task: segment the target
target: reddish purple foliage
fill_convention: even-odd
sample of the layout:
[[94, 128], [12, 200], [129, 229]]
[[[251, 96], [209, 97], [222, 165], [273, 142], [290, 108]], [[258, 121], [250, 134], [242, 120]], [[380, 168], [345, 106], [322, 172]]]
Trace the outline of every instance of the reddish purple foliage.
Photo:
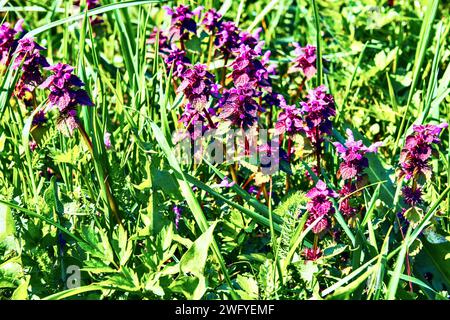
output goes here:
[[307, 79], [311, 79], [315, 75], [316, 71], [316, 47], [308, 44], [306, 47], [300, 47], [298, 43], [294, 43], [295, 48], [294, 53], [296, 57], [293, 62], [293, 65], [289, 68], [289, 72], [295, 72], [302, 71], [305, 75]]
[[323, 181], [319, 180], [314, 188], [309, 191], [306, 196], [310, 199], [306, 206], [309, 215], [306, 226], [310, 225], [319, 218], [319, 222], [312, 228], [313, 233], [317, 234], [326, 231], [330, 226], [330, 216], [335, 212], [332, 202], [328, 199], [337, 197], [337, 194], [333, 190], [329, 189]]
[[330, 118], [336, 115], [334, 100], [331, 94], [326, 94], [327, 88], [323, 85], [310, 91], [306, 102], [301, 102], [302, 110], [304, 114], [305, 130], [307, 137], [315, 144], [319, 143], [322, 141], [324, 134], [331, 134], [332, 124]]

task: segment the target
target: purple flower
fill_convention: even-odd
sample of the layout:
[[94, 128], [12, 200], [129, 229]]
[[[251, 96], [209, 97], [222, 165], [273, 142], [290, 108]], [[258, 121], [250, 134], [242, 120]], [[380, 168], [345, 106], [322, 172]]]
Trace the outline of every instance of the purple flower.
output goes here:
[[348, 138], [344, 145], [338, 142], [333, 143], [340, 157], [343, 161], [340, 165], [338, 172], [338, 179], [340, 176], [344, 180], [351, 179], [361, 174], [368, 165], [368, 161], [364, 154], [370, 152], [377, 152], [378, 147], [382, 146], [382, 142], [377, 142], [368, 147], [363, 144], [362, 140], [355, 141], [352, 131], [348, 128], [346, 131]]
[[269, 74], [267, 70], [262, 63], [258, 59], [259, 56], [255, 50], [246, 45], [241, 45], [238, 50], [236, 50], [237, 55], [236, 59], [232, 62], [231, 66], [233, 69], [231, 76], [233, 80], [236, 87], [244, 86], [251, 85], [249, 86], [264, 88], [270, 91], [271, 87], [269, 78]]
[[303, 125], [302, 115], [301, 114], [301, 110], [294, 105], [287, 105], [285, 100], [282, 95], [278, 95], [279, 106], [284, 110], [277, 116], [279, 117], [275, 126], [277, 133], [281, 134], [285, 133], [289, 136], [293, 136], [298, 133], [304, 132]]
[[34, 152], [33, 151], [37, 148], [37, 144], [35, 140], [31, 140], [29, 141], [29, 145], [30, 151]]
[[204, 18], [201, 23], [204, 25], [205, 29], [212, 33], [219, 28], [220, 24], [220, 21], [219, 21], [222, 17], [223, 16], [214, 9], [209, 9], [205, 14]]
[[15, 50], [16, 43], [15, 43], [14, 39], [17, 34], [18, 33], [23, 31], [22, 27], [24, 20], [20, 19], [16, 24], [14, 28], [11, 28], [9, 23], [3, 23], [0, 27], [0, 64], [5, 65], [8, 63], [9, 57], [11, 52]]
[[112, 146], [110, 136], [111, 138], [111, 133], [110, 133], [106, 131], [105, 130], [104, 137], [104, 144], [106, 148], [107, 149], [111, 149]]
[[[187, 103], [184, 109], [182, 116], [180, 117], [179, 122], [183, 123], [186, 128], [182, 131], [187, 131], [192, 139], [195, 140], [202, 136], [202, 134], [206, 132], [210, 127], [207, 119], [204, 112], [208, 112], [210, 117], [214, 115], [214, 109], [210, 108], [202, 110], [196, 109], [191, 103]], [[179, 138], [185, 138], [182, 133]]]
[[225, 57], [229, 57], [235, 49], [239, 47], [240, 38], [239, 37], [239, 30], [237, 26], [236, 26], [234, 22], [222, 22], [219, 26], [218, 31], [215, 38], [215, 46], [222, 52]]
[[167, 65], [167, 70], [169, 73], [173, 65], [173, 68], [172, 75], [177, 78], [181, 76], [186, 69], [190, 65], [190, 61], [186, 56], [186, 55], [185, 51], [179, 49], [175, 46], [173, 46], [168, 53], [168, 54], [164, 61]]
[[26, 92], [30, 92], [34, 90], [35, 87], [43, 81], [43, 78], [41, 72], [41, 67], [46, 67], [49, 65], [46, 59], [39, 52], [45, 49], [40, 46], [30, 38], [24, 38], [18, 41], [16, 51], [15, 49], [16, 58], [13, 63], [12, 67], [15, 69], [21, 68], [22, 74], [15, 87], [15, 95], [19, 98], [23, 98]]
[[175, 205], [172, 209], [175, 215], [175, 225], [177, 230], [178, 230], [179, 224], [180, 218], [181, 220], [182, 209], [179, 207]]
[[183, 72], [181, 76], [182, 81], [177, 91], [179, 92], [183, 92], [185, 96], [193, 107], [200, 110], [204, 108], [208, 102], [211, 95], [217, 93], [217, 87], [214, 81], [214, 75], [207, 71], [206, 65], [201, 64], [197, 64]]
[[305, 257], [306, 260], [310, 261], [314, 261], [321, 257], [322, 255], [322, 251], [318, 248], [305, 248], [303, 253]]
[[311, 225], [315, 220], [320, 219], [318, 223], [312, 228], [313, 233], [317, 234], [326, 231], [330, 226], [330, 217], [334, 212], [334, 208], [332, 202], [327, 199], [337, 197], [337, 194], [333, 190], [329, 189], [323, 181], [319, 180], [314, 188], [311, 189], [306, 195], [310, 200], [306, 206], [309, 216], [305, 226]]
[[241, 31], [239, 35], [239, 41], [241, 46], [244, 45], [249, 47], [254, 50], [258, 55], [261, 54], [261, 49], [265, 42], [261, 41], [260, 42], [260, 38], [259, 34], [261, 33], [262, 29], [263, 28], [257, 28], [253, 34], [250, 33], [246, 31]]
[[168, 37], [166, 36], [164, 31], [160, 30], [156, 27], [155, 27], [148, 40], [147, 43], [152, 44], [156, 44], [157, 39], [158, 41], [158, 49], [162, 56], [167, 57], [171, 49], [169, 45]]
[[197, 33], [197, 24], [193, 18], [196, 14], [198, 17], [201, 12], [202, 8], [203, 7], [199, 7], [193, 11], [190, 10], [188, 6], [181, 5], [173, 9], [167, 6], [163, 7], [166, 10], [167, 14], [171, 16], [171, 26], [169, 30], [170, 34], [170, 38], [179, 39], [187, 39], [189, 36], [189, 32], [195, 34]]
[[446, 122], [438, 125], [426, 124], [428, 125], [413, 125], [413, 133], [406, 138], [405, 144], [400, 154], [400, 177], [404, 176], [407, 181], [413, 177], [424, 176], [427, 178], [431, 178], [431, 168], [428, 162], [432, 152], [432, 145], [440, 142], [439, 138], [440, 132], [449, 125]]
[[49, 100], [51, 108], [57, 106], [60, 111], [63, 112], [69, 109], [73, 109], [77, 105], [94, 106], [86, 91], [78, 88], [85, 85], [76, 75], [72, 74], [74, 68], [66, 64], [59, 63], [55, 65], [46, 68], [54, 73], [46, 79], [40, 86], [42, 88], [46, 88], [50, 90]]
[[33, 126], [37, 126], [41, 125], [47, 121], [46, 115], [44, 111], [38, 111], [33, 118], [32, 124]]
[[57, 128], [62, 132], [68, 136], [72, 136], [74, 132], [79, 126], [79, 121], [77, 115], [77, 111], [73, 109], [69, 109], [64, 112], [60, 112], [60, 115], [58, 119], [58, 123]]
[[293, 65], [289, 69], [288, 73], [302, 71], [305, 75], [307, 79], [311, 79], [315, 75], [316, 71], [316, 47], [308, 44], [306, 47], [300, 47], [298, 43], [294, 43], [295, 48], [294, 53], [296, 57], [293, 62]]
[[355, 184], [345, 184], [339, 192], [339, 196], [344, 199], [339, 203], [339, 210], [343, 215], [343, 216], [348, 218], [353, 216], [358, 212], [358, 208], [355, 208], [351, 203], [351, 195], [356, 189], [354, 185]]
[[232, 181], [231, 182], [227, 179], [229, 178], [225, 176], [221, 182], [220, 184], [216, 184], [211, 187], [222, 188], [228, 188], [232, 187], [235, 183], [236, 182]]
[[221, 110], [219, 117], [234, 126], [245, 129], [251, 128], [258, 121], [257, 112], [262, 110], [254, 98], [260, 96], [259, 92], [247, 85], [245, 86], [241, 86], [227, 90], [223, 94], [223, 95], [219, 100], [218, 106]]
[[301, 102], [302, 110], [305, 122], [306, 123], [305, 130], [307, 137], [315, 144], [319, 143], [323, 140], [323, 135], [331, 133], [332, 125], [330, 118], [336, 115], [334, 100], [331, 94], [326, 94], [327, 88], [323, 85], [310, 91], [306, 102]]
[[403, 199], [406, 204], [411, 207], [417, 206], [423, 202], [422, 195], [422, 191], [420, 187], [418, 186], [414, 189], [408, 186], [404, 186], [402, 189], [402, 193]]

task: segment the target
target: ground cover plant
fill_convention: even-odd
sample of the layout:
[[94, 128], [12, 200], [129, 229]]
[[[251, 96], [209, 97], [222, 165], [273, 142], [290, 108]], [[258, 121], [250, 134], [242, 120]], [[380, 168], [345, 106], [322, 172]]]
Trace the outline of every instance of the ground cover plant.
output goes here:
[[377, 299], [448, 299], [450, 287], [450, 137], [449, 133], [450, 89], [449, 5], [444, 1], [342, 1], [271, 0], [221, 1], [105, 1], [17, 1], [1, 1], [0, 52], [0, 299]]

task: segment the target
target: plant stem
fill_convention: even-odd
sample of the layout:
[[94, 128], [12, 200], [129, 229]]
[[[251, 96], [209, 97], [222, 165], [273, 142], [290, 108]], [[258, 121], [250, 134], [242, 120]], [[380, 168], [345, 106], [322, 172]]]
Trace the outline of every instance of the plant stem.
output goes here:
[[[122, 224], [119, 213], [119, 209], [114, 197], [113, 196], [111, 192], [111, 188], [109, 180], [109, 174], [107, 173], [104, 181], [103, 181], [109, 206], [110, 209], [119, 225], [123, 225]], [[84, 128], [82, 124], [79, 121], [78, 126], [79, 132], [80, 132], [93, 158], [95, 158], [95, 156], [92, 142], [90, 138]]]

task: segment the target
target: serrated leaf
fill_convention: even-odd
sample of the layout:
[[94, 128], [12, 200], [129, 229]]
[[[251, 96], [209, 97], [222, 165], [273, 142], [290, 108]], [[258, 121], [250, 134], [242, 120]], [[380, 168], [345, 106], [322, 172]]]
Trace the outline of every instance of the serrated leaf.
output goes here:
[[423, 218], [423, 213], [422, 209], [415, 207], [410, 207], [412, 208], [407, 209], [405, 213], [404, 212], [404, 217], [414, 226], [418, 224]]

